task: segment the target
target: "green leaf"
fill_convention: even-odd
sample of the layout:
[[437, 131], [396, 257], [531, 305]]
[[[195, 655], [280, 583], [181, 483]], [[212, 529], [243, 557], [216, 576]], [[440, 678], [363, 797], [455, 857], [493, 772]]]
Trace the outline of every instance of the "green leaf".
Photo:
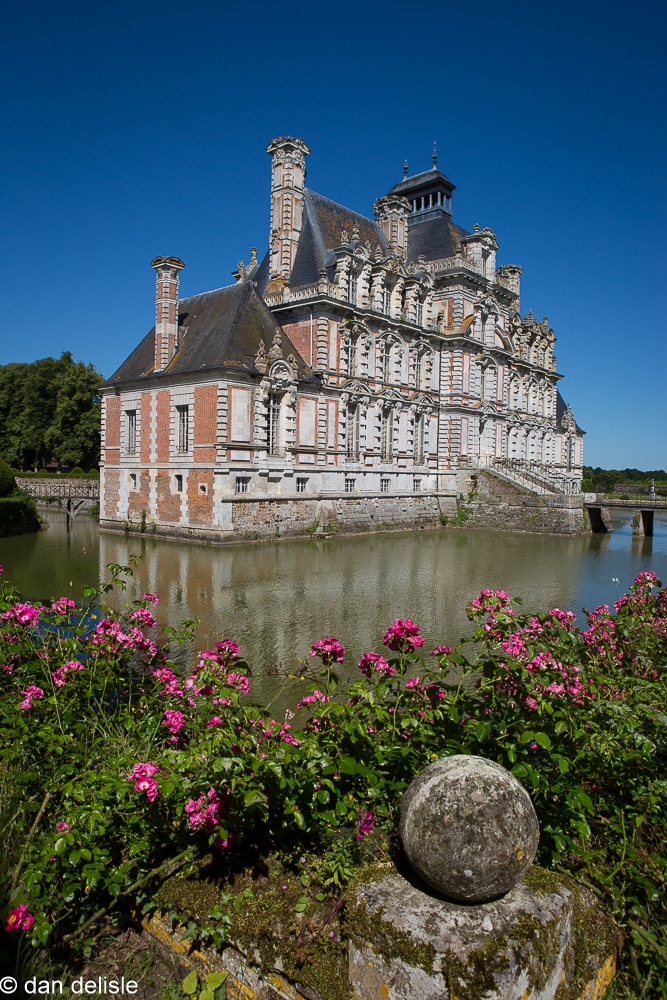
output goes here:
[[578, 790], [578, 796], [579, 800], [584, 806], [588, 812], [591, 816], [595, 811], [593, 803], [589, 796], [582, 790]]
[[308, 904], [309, 900], [308, 896], [302, 896], [297, 902], [294, 907], [294, 912], [303, 912], [306, 908]]
[[196, 991], [198, 984], [198, 979], [197, 974], [193, 969], [181, 983], [181, 988], [183, 992], [189, 995]]
[[297, 825], [301, 830], [306, 830], [306, 822], [304, 817], [302, 813], [298, 810], [294, 812], [294, 818]]
[[524, 744], [532, 742], [535, 740], [535, 734], [531, 731], [524, 731], [519, 738], [521, 743], [525, 743]]
[[547, 734], [542, 732], [536, 733], [534, 738], [538, 745], [542, 747], [547, 750], [552, 750], [552, 745], [550, 739]]
[[476, 736], [477, 740], [481, 742], [487, 738], [491, 732], [492, 728], [492, 724], [488, 722], [478, 721], [476, 729]]
[[339, 762], [340, 771], [346, 774], [353, 775], [357, 773], [358, 769], [357, 762], [352, 758], [345, 755], [341, 755]]

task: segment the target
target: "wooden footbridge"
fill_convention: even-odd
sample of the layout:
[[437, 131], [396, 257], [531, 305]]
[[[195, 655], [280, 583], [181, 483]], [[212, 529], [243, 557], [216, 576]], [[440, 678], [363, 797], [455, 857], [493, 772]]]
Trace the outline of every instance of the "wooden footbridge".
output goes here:
[[613, 530], [610, 514], [613, 509], [633, 511], [633, 521], [632, 526], [633, 534], [639, 536], [652, 537], [654, 530], [654, 518], [655, 512], [667, 511], [667, 499], [650, 494], [636, 497], [619, 497], [603, 494], [583, 494], [585, 508], [588, 510], [592, 532], [605, 533]]
[[86, 477], [70, 477], [62, 476], [57, 478], [39, 477], [17, 477], [16, 482], [18, 487], [42, 503], [57, 503], [66, 510], [68, 527], [70, 526], [75, 515], [82, 509], [89, 509], [95, 502], [99, 503], [100, 497], [100, 484], [98, 479], [90, 479]]

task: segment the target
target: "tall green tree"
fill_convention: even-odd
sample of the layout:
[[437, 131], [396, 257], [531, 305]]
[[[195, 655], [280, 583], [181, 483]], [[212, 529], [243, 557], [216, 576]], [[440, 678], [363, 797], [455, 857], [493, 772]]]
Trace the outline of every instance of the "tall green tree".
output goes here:
[[39, 468], [54, 458], [62, 465], [96, 466], [99, 461], [100, 433], [100, 402], [99, 387], [104, 377], [90, 364], [75, 362], [70, 352], [64, 352], [58, 359], [46, 358], [30, 363], [17, 363], [0, 366], [0, 456], [11, 465], [20, 469]]

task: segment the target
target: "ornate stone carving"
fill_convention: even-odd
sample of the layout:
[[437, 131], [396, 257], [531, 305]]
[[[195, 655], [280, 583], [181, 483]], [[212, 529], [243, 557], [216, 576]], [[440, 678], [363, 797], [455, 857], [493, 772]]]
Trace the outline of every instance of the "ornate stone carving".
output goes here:
[[268, 353], [268, 357], [269, 361], [274, 361], [280, 358], [283, 358], [283, 353], [281, 341], [281, 335], [279, 331], [275, 332], [272, 345]]
[[265, 374], [268, 367], [268, 361], [265, 346], [263, 339], [260, 339], [257, 353], [254, 360], [255, 367], [260, 373]]

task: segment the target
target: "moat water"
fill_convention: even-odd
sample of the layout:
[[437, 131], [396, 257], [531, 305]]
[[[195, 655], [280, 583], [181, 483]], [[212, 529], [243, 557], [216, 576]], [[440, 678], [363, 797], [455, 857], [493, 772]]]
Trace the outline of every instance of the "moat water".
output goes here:
[[421, 624], [427, 650], [440, 643], [452, 644], [471, 629], [464, 606], [484, 588], [501, 588], [522, 599], [527, 610], [544, 611], [556, 606], [577, 611], [614, 601], [642, 570], [652, 569], [667, 583], [667, 516], [656, 517], [653, 539], [632, 538], [629, 512], [615, 515], [615, 530], [609, 534], [563, 537], [461, 529], [444, 529], [332, 538], [240, 543], [220, 546], [102, 532], [90, 514], [78, 514], [69, 532], [62, 510], [41, 510], [47, 524], [40, 533], [0, 540], [0, 564], [26, 600], [69, 595], [83, 601], [83, 587], [96, 584], [108, 563], [128, 564], [131, 553], [141, 557], [126, 592], [109, 601], [119, 605], [146, 590], [159, 595], [158, 623], [175, 625], [184, 618], [200, 618], [195, 645], [205, 649], [224, 635], [237, 641], [257, 675], [298, 671], [313, 641], [325, 635], [335, 635], [349, 651], [345, 661], [353, 667], [363, 652], [379, 648], [384, 630], [397, 617], [409, 617]]

